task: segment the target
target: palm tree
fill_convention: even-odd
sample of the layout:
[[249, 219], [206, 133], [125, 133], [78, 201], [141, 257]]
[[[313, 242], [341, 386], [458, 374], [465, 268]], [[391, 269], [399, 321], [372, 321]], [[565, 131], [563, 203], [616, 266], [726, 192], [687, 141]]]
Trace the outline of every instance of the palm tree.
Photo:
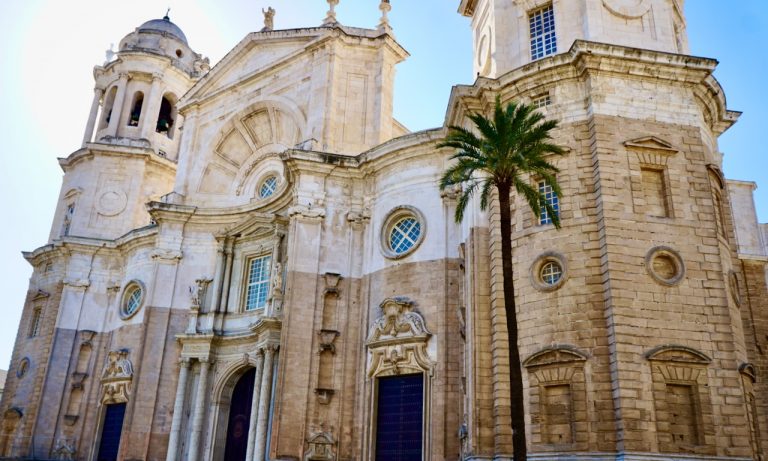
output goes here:
[[529, 176], [539, 178], [548, 183], [559, 198], [562, 193], [554, 175], [560, 170], [547, 161], [547, 154], [563, 155], [564, 149], [552, 143], [550, 133], [558, 125], [555, 120], [547, 120], [530, 105], [512, 102], [503, 107], [497, 96], [493, 117], [489, 119], [480, 114], [474, 114], [469, 116], [480, 136], [464, 128], [452, 126], [446, 139], [440, 146], [458, 149], [451, 159], [456, 161], [444, 173], [440, 181], [441, 190], [458, 184], [462, 187], [455, 213], [455, 219], [457, 223], [462, 221], [466, 207], [475, 193], [480, 191], [480, 208], [486, 210], [494, 188], [497, 192], [499, 201], [504, 303], [509, 341], [511, 424], [513, 432], [514, 460], [519, 461], [527, 459], [524, 400], [521, 364], [519, 352], [512, 259], [510, 194], [513, 190], [524, 198], [537, 217], [544, 206], [556, 228], [560, 227], [559, 215], [552, 205], [546, 201], [542, 193], [528, 181]]

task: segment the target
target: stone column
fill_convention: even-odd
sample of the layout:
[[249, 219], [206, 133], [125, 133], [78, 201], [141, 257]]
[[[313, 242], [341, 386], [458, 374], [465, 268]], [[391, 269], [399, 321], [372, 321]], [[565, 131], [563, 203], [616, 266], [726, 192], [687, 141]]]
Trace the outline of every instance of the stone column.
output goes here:
[[207, 391], [207, 385], [208, 375], [211, 363], [207, 360], [200, 360], [200, 376], [197, 388], [196, 398], [194, 404], [192, 418], [192, 429], [190, 439], [190, 443], [188, 455], [188, 461], [197, 461], [199, 457], [202, 428], [205, 411], [205, 399]]
[[271, 393], [271, 389], [273, 362], [276, 346], [270, 345], [264, 348], [264, 360], [258, 411], [258, 416], [254, 456], [253, 461], [265, 461], [267, 427], [269, 414], [269, 408]]
[[111, 109], [110, 121], [107, 130], [107, 135], [113, 137], [117, 136], [117, 132], [121, 116], [123, 110], [123, 106], [127, 90], [127, 86], [129, 75], [124, 73], [120, 75], [117, 87], [117, 93]]
[[151, 135], [155, 132], [157, 121], [156, 119], [159, 108], [159, 98], [161, 98], [161, 90], [162, 76], [159, 74], [153, 74], [153, 78], [151, 87], [148, 96], [145, 101], [140, 118], [141, 124], [140, 138], [149, 140]]
[[179, 380], [177, 386], [172, 419], [172, 424], [170, 433], [166, 461], [176, 461], [178, 457], [179, 438], [185, 398], [185, 394], [189, 371], [190, 363], [190, 359], [182, 358], [180, 362]]
[[82, 147], [85, 147], [87, 143], [91, 142], [95, 128], [98, 111], [100, 104], [101, 98], [103, 97], [104, 91], [102, 88], [95, 87], [94, 90], [94, 96], [91, 107], [85, 131], [82, 143]]
[[261, 383], [263, 371], [264, 359], [263, 351], [258, 351], [255, 375], [251, 409], [250, 414], [247, 448], [246, 461], [253, 461], [255, 448], [257, 422], [258, 420], [258, 412], [260, 397]]

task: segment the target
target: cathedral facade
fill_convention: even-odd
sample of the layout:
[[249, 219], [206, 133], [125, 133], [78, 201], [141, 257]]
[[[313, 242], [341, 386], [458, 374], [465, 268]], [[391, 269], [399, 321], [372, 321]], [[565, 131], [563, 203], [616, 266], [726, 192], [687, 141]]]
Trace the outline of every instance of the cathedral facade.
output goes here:
[[512, 197], [514, 268], [530, 457], [543, 460], [763, 460], [768, 443], [768, 225], [758, 223], [752, 198], [755, 184], [724, 179], [717, 138], [738, 120], [712, 73], [717, 61], [689, 55], [682, 0], [461, 0], [458, 12], [472, 19], [475, 84], [453, 87], [444, 127], [412, 133], [392, 116], [395, 67], [409, 56], [390, 31], [385, 0], [377, 30], [341, 25], [331, 7], [321, 26], [275, 31], [269, 9], [263, 30], [246, 35], [215, 67], [188, 45], [185, 34], [167, 17], [146, 22], [123, 38], [114, 57], [94, 69], [95, 92], [81, 147], [59, 162], [65, 175], [48, 243], [23, 255], [34, 268], [0, 408], [0, 459], [303, 461], [400, 460], [511, 460], [509, 363], [501, 268], [497, 204], [484, 211], [471, 202], [461, 224], [453, 221], [458, 192], [437, 187], [453, 152], [439, 146], [451, 125], [470, 127], [469, 113], [489, 113], [496, 99], [530, 103], [559, 124], [554, 136], [567, 154], [556, 159], [561, 198], [540, 177], [527, 178], [557, 208], [563, 227], [556, 230], [547, 214], [534, 215], [519, 197]]

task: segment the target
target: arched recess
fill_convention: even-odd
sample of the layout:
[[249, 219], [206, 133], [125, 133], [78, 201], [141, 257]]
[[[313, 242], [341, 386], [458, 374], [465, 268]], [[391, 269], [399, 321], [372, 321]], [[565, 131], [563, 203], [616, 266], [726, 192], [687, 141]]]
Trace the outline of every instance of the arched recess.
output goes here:
[[158, 133], [166, 135], [169, 139], [173, 139], [175, 134], [178, 116], [177, 107], [178, 98], [172, 93], [165, 93], [162, 97], [160, 103], [155, 130]]
[[417, 386], [417, 391], [408, 404], [412, 409], [416, 402], [416, 395], [422, 395], [421, 446], [422, 459], [429, 460], [431, 451], [429, 432], [427, 428], [431, 426], [431, 388], [434, 364], [428, 354], [428, 343], [431, 335], [421, 314], [413, 310], [413, 302], [404, 296], [385, 299], [379, 306], [381, 313], [370, 327], [366, 345], [368, 352], [369, 363], [367, 374], [370, 381], [370, 418], [366, 459], [387, 459], [376, 452], [389, 444], [388, 435], [379, 431], [379, 418], [391, 409], [383, 407], [390, 401], [382, 395], [382, 389], [396, 387], [398, 378], [402, 380], [404, 386]]
[[567, 345], [555, 345], [538, 351], [523, 361], [523, 366], [528, 370], [530, 412], [532, 421], [531, 428], [532, 443], [539, 451], [581, 451], [589, 449], [584, 441], [588, 439], [589, 406], [587, 399], [587, 391], [585, 366], [589, 357], [575, 347]]
[[299, 110], [277, 101], [266, 101], [251, 106], [235, 115], [221, 128], [219, 136], [215, 138], [206, 150], [214, 153], [202, 168], [201, 180], [197, 188], [198, 193], [214, 195], [242, 196], [251, 198], [255, 181], [253, 177], [258, 176], [262, 164], [268, 159], [276, 158], [278, 154], [296, 145], [302, 139], [305, 125], [304, 117]]
[[[213, 391], [215, 411], [214, 412], [215, 419], [213, 425], [215, 433], [212, 459], [222, 460], [225, 459], [225, 453], [227, 442], [227, 433], [229, 428], [231, 408], [233, 400], [233, 394], [238, 383], [248, 373], [255, 372], [256, 366], [255, 361], [249, 356], [240, 361], [231, 363], [228, 367], [221, 372], [221, 378], [217, 380], [214, 386]], [[245, 429], [247, 438], [248, 427], [246, 425]], [[250, 405], [245, 411], [250, 412]], [[253, 387], [251, 387], [251, 393], [253, 393]]]

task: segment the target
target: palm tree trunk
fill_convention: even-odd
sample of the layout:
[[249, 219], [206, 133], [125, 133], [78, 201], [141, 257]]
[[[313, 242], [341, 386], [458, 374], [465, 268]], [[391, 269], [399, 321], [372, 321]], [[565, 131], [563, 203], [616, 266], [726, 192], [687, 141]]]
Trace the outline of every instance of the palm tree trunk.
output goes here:
[[513, 278], [512, 250], [511, 241], [510, 185], [504, 184], [497, 185], [499, 195], [502, 262], [503, 288], [509, 346], [510, 390], [511, 422], [513, 434], [513, 452], [515, 461], [527, 461], [527, 456], [523, 383], [518, 338], [518, 330], [516, 314], [515, 293]]

